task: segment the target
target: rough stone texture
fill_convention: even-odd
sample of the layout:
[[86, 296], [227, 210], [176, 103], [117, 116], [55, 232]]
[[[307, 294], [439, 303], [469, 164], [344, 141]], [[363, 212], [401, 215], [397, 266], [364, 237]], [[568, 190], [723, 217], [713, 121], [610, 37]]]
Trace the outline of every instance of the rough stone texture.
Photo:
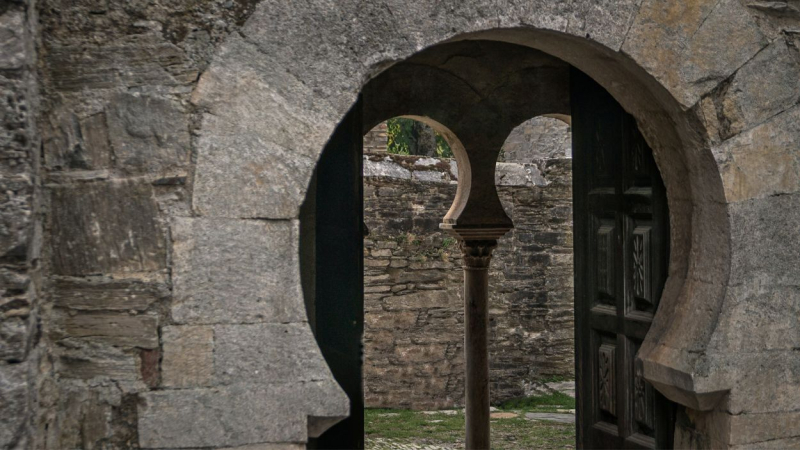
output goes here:
[[257, 384], [277, 384], [287, 379], [309, 382], [324, 380], [329, 376], [329, 371], [322, 358], [307, 324], [259, 324], [257, 325], [229, 326], [214, 326], [215, 346], [214, 368], [217, 384], [226, 385], [242, 382]]
[[[140, 445], [145, 448], [227, 447], [266, 442], [305, 442], [307, 438], [307, 414], [313, 415], [329, 404], [338, 388], [319, 381], [300, 384], [264, 385], [238, 385], [221, 388], [151, 392], [143, 395], [144, 400], [139, 409], [139, 427]], [[346, 414], [347, 408], [338, 410], [328, 409], [341, 415]]]
[[296, 239], [296, 223], [285, 221], [238, 220], [197, 218], [193, 219], [176, 219], [172, 226], [174, 299], [172, 307], [172, 317], [177, 323], [196, 324], [265, 322], [298, 322], [306, 320], [303, 305], [295, 300], [300, 297], [298, 252], [296, 247], [284, 245]]
[[163, 356], [161, 367], [164, 386], [177, 388], [204, 387], [212, 384], [214, 371], [214, 332], [212, 328], [207, 326], [167, 326], [162, 328]]
[[[154, 348], [158, 345], [157, 316], [147, 315], [105, 314], [79, 314], [64, 316], [59, 322], [65, 336], [80, 338], [86, 338], [114, 345], [147, 348]], [[54, 331], [54, 334], [58, 334], [59, 331]]]
[[501, 153], [501, 160], [505, 162], [530, 163], [542, 159], [567, 158], [571, 157], [571, 134], [569, 125], [558, 119], [547, 117], [537, 117], [522, 123], [513, 130], [504, 143]]
[[[463, 405], [464, 386], [462, 273], [460, 252], [457, 242], [440, 231], [438, 225], [455, 196], [455, 185], [447, 181], [432, 182], [395, 175], [399, 170], [373, 170], [365, 174], [365, 221], [371, 233], [365, 242], [365, 378], [366, 405], [373, 407], [398, 407], [420, 409], [445, 408]], [[533, 183], [525, 167], [539, 170], [536, 165], [498, 164], [497, 182], [502, 185], [501, 198], [517, 229], [501, 241], [491, 265], [491, 330], [490, 339], [492, 400], [496, 402], [533, 393], [539, 381], [554, 376], [573, 376], [573, 335], [571, 201], [571, 169], [570, 160], [537, 160], [542, 169], [539, 183]], [[365, 156], [365, 168], [372, 163], [387, 167], [417, 169], [412, 173], [439, 173], [445, 181], [449, 175], [449, 162], [383, 154]]]
[[37, 388], [41, 378], [38, 371], [46, 350], [41, 343], [39, 326], [42, 314], [41, 249], [42, 236], [39, 180], [38, 176], [40, 137], [35, 121], [40, 111], [36, 61], [35, 40], [38, 34], [34, 1], [4, 2], [0, 9], [0, 114], [0, 228], [0, 448], [17, 449], [34, 448], [41, 439], [41, 429], [36, 424], [41, 410], [37, 400]]
[[656, 0], [643, 0], [637, 16], [622, 47], [623, 51], [642, 63], [644, 67], [671, 91], [678, 101], [687, 106], [693, 105], [699, 98], [727, 78], [767, 44], [767, 40], [757, 26], [754, 19], [738, 0], [708, 0], [675, 3]]
[[364, 135], [364, 151], [368, 153], [379, 152], [383, 152], [387, 151], [388, 133], [386, 122], [382, 122]]
[[165, 238], [157, 219], [157, 207], [151, 186], [141, 181], [116, 180], [95, 182], [69, 186], [51, 186], [52, 228], [52, 261], [54, 273], [62, 275], [86, 275], [108, 273], [141, 272], [156, 271], [166, 267], [166, 251]]
[[[696, 447], [779, 448], [797, 446], [795, 352], [776, 330], [790, 330], [797, 278], [797, 188], [794, 111], [786, 111], [796, 100], [797, 5], [793, 2], [721, 0], [667, 2], [659, 0], [546, 2], [525, 0], [280, 2], [241, 0], [138, 2], [47, 0], [6, 2], [0, 10], [0, 229], [2, 374], [11, 373], [0, 386], [1, 447], [36, 448], [227, 447], [285, 440], [304, 442], [305, 434], [288, 435], [307, 426], [307, 416], [347, 414], [337, 387], [309, 396], [290, 380], [292, 396], [283, 404], [271, 403], [272, 390], [247, 387], [234, 396], [207, 396], [213, 389], [148, 390], [154, 352], [75, 337], [48, 341], [61, 314], [122, 314], [124, 301], [171, 326], [170, 298], [160, 298], [145, 306], [128, 294], [85, 295], [91, 302], [59, 304], [51, 319], [39, 298], [56, 299], [48, 284], [51, 273], [116, 275], [171, 286], [164, 233], [172, 218], [196, 215], [294, 220], [320, 149], [365, 82], [414, 53], [444, 41], [469, 36], [530, 45], [575, 65], [605, 86], [638, 121], [655, 154], [669, 191], [673, 230], [671, 281], [648, 341], [654, 345], [645, 374], [693, 393], [728, 391], [728, 403], [680, 424], [679, 435], [698, 439], [677, 442]], [[155, 160], [129, 166], [116, 156], [110, 140], [160, 156], [164, 150], [153, 127], [112, 137], [107, 130], [119, 95], [145, 97], [164, 120], [155, 129], [177, 131], [181, 148], [189, 131], [192, 158], [166, 176], [148, 171], [164, 164]], [[93, 223], [92, 211], [75, 198], [86, 192], [127, 205], [113, 188], [101, 193], [88, 185], [108, 187], [136, 174], [132, 208], [124, 219], [102, 214], [98, 235], [53, 225], [70, 215], [47, 198], [80, 208], [71, 223]], [[192, 288], [210, 302], [216, 290], [230, 287], [229, 256], [199, 258]], [[145, 222], [155, 246], [133, 234], [134, 244], [154, 249], [139, 260], [114, 252], [128, 245], [128, 227]], [[302, 311], [297, 279], [260, 294], [261, 298], [283, 298], [280, 308]], [[296, 234], [269, 243], [274, 254], [296, 254]], [[257, 274], [281, 279], [284, 264]], [[455, 58], [454, 66], [465, 70], [483, 67]], [[55, 184], [50, 195], [39, 195], [41, 182]], [[207, 289], [201, 285], [206, 274], [217, 283]], [[41, 241], [55, 254], [38, 254]], [[75, 260], [63, 243], [75, 242]], [[529, 102], [531, 97], [517, 95], [508, 101]], [[227, 239], [208, 240], [221, 247]], [[93, 309], [108, 300], [109, 309]]]
[[158, 173], [188, 164], [190, 140], [187, 117], [175, 102], [156, 97], [122, 94], [112, 98], [107, 118], [110, 140], [118, 166], [128, 171], [154, 172]]
[[784, 38], [776, 40], [757, 54], [724, 83], [712, 95], [717, 111], [718, 119], [723, 126], [719, 137], [724, 140], [764, 122], [796, 104], [800, 98], [800, 51]]
[[724, 142], [715, 148], [715, 155], [720, 166], [728, 200], [734, 202], [755, 198], [796, 192], [800, 190], [800, 153], [796, 150], [800, 144], [800, 106], [796, 106], [779, 114], [760, 125]]
[[153, 304], [168, 296], [163, 284], [144, 282], [138, 279], [121, 279], [117, 280], [105, 278], [75, 278], [59, 277], [53, 279], [54, 296], [53, 300], [54, 306], [76, 310], [91, 311], [116, 310], [123, 311], [145, 311]]

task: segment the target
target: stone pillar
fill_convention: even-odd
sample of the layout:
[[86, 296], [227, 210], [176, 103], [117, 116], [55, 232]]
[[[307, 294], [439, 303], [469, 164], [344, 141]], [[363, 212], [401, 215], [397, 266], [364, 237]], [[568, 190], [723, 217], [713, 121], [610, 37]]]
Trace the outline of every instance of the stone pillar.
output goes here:
[[464, 261], [465, 338], [466, 380], [466, 450], [484, 450], [490, 448], [490, 435], [488, 337], [488, 270], [493, 250], [497, 245], [497, 240], [462, 240], [461, 245]]

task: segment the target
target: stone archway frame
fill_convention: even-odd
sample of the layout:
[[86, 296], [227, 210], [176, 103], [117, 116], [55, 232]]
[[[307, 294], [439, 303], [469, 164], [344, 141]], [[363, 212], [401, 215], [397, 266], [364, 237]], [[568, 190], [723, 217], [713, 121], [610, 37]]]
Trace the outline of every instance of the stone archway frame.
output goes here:
[[[455, 40], [496, 40], [539, 49], [579, 68], [605, 87], [637, 121], [653, 151], [667, 188], [671, 215], [671, 256], [669, 278], [653, 326], [640, 352], [647, 379], [669, 398], [694, 409], [711, 410], [729, 387], [706, 366], [708, 343], [719, 316], [729, 274], [729, 223], [722, 181], [706, 138], [705, 127], [689, 110], [711, 86], [703, 80], [720, 80], [743, 64], [752, 52], [749, 45], [718, 56], [707, 65], [680, 52], [715, 2], [666, 21], [658, 17], [673, 14], [657, 2], [624, 1], [601, 4], [586, 2], [467, 2], [383, 1], [366, 4], [359, 2], [262, 2], [240, 32], [229, 37], [199, 82], [192, 101], [205, 111], [199, 137], [193, 208], [198, 220], [270, 220], [296, 223], [301, 202], [321, 149], [366, 82], [394, 64], [429, 46]], [[342, 410], [341, 396], [332, 391], [298, 407], [311, 416], [335, 416]], [[280, 265], [286, 280], [299, 280], [299, 263]], [[282, 302], [295, 306], [304, 304], [300, 294], [276, 296]], [[676, 75], [677, 66], [690, 59], [686, 77]], [[307, 362], [316, 367], [318, 354]]]

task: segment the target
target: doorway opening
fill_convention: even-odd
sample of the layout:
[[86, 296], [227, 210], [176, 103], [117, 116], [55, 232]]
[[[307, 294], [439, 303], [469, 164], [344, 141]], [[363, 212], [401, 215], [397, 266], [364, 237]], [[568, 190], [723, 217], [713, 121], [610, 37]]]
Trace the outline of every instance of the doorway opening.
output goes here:
[[[636, 130], [635, 120], [629, 128], [604, 127], [584, 118], [597, 114], [595, 101], [577, 101], [576, 96], [597, 97], [616, 113], [613, 123], [631, 123], [630, 119], [608, 94], [584, 75], [556, 59], [528, 48], [494, 42], [475, 41], [449, 44], [420, 53], [412, 63], [396, 65], [365, 86], [362, 97], [340, 125], [322, 155], [306, 204], [303, 222], [313, 221], [313, 227], [303, 225], [301, 234], [313, 228], [315, 249], [302, 253], [315, 272], [303, 271], [313, 288], [306, 290], [310, 319], [324, 356], [351, 400], [351, 416], [324, 434], [311, 448], [363, 448], [364, 442], [363, 402], [364, 262], [364, 193], [361, 175], [364, 171], [362, 134], [389, 117], [409, 115], [442, 124], [461, 140], [454, 150], [461, 178], [488, 161], [493, 165], [506, 138], [518, 124], [530, 117], [549, 115], [581, 117], [580, 130], [573, 129], [573, 146], [582, 159], [573, 159], [575, 177], [587, 177], [586, 167], [599, 167], [613, 174], [625, 174], [640, 159], [637, 151], [650, 152], [642, 138], [634, 147], [627, 130]], [[669, 256], [662, 246], [665, 228], [646, 218], [657, 195], [664, 206], [666, 193], [658, 188], [645, 192], [644, 177], [634, 173], [630, 180], [613, 181], [607, 186], [577, 183], [573, 195], [576, 220], [575, 309], [580, 312], [575, 337], [577, 346], [578, 406], [577, 445], [616, 448], [631, 440], [644, 447], [664, 446], [670, 434], [670, 406], [655, 398], [635, 365], [635, 348], [626, 344], [616, 347], [586, 335], [585, 329], [593, 327], [619, 340], [631, 325], [646, 333], [657, 305], [652, 302], [645, 314], [634, 314], [634, 324], [612, 329], [610, 322], [629, 323], [630, 304], [641, 305], [640, 278], [649, 277], [649, 300], [661, 297], [655, 276], [665, 267]], [[488, 185], [484, 179], [459, 179], [455, 202], [447, 216], [471, 208], [473, 221], [497, 213], [503, 188], [494, 207], [489, 196], [486, 204], [459, 205], [457, 200]], [[604, 221], [595, 221], [588, 213], [598, 194], [608, 195], [613, 200], [598, 200], [601, 205], [617, 205], [602, 214], [637, 226], [620, 225], [610, 230]], [[613, 277], [616, 288], [609, 296], [620, 303], [620, 308], [594, 319], [598, 293], [609, 286]], [[640, 409], [665, 412], [652, 422], [653, 428], [639, 427], [651, 416], [639, 415]], [[650, 245], [647, 255], [630, 256], [629, 251]], [[644, 276], [636, 264], [637, 258], [646, 258]], [[502, 378], [493, 381], [495, 390], [503, 390]], [[505, 70], [507, 75], [498, 81], [492, 77]], [[598, 427], [610, 437], [598, 438]], [[648, 177], [658, 176], [658, 170], [647, 172]], [[628, 194], [638, 199], [629, 204]], [[424, 83], [409, 84], [411, 78]], [[652, 225], [645, 238], [647, 223]], [[496, 175], [494, 165], [488, 173]]]

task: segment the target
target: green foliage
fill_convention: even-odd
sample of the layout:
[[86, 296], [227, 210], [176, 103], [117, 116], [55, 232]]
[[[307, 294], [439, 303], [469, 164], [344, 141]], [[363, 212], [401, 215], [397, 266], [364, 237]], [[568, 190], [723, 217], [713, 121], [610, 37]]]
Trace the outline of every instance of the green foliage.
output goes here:
[[[421, 125], [418, 121], [407, 118], [399, 117], [387, 120], [387, 149], [388, 153], [404, 155], [416, 154], [419, 138], [419, 126]], [[453, 154], [449, 145], [442, 135], [436, 132], [436, 156], [440, 158], [452, 158]]]
[[387, 148], [387, 152], [394, 154], [409, 155], [411, 148], [416, 145], [416, 141], [415, 134], [413, 129], [415, 120], [403, 118], [399, 117], [387, 120], [387, 133], [388, 137]]
[[437, 132], [436, 135], [436, 149], [437, 157], [442, 158], [453, 158], [452, 150], [449, 144], [442, 135]]
[[442, 242], [442, 248], [445, 249], [452, 247], [458, 241], [454, 238], [450, 237], [445, 237]]

